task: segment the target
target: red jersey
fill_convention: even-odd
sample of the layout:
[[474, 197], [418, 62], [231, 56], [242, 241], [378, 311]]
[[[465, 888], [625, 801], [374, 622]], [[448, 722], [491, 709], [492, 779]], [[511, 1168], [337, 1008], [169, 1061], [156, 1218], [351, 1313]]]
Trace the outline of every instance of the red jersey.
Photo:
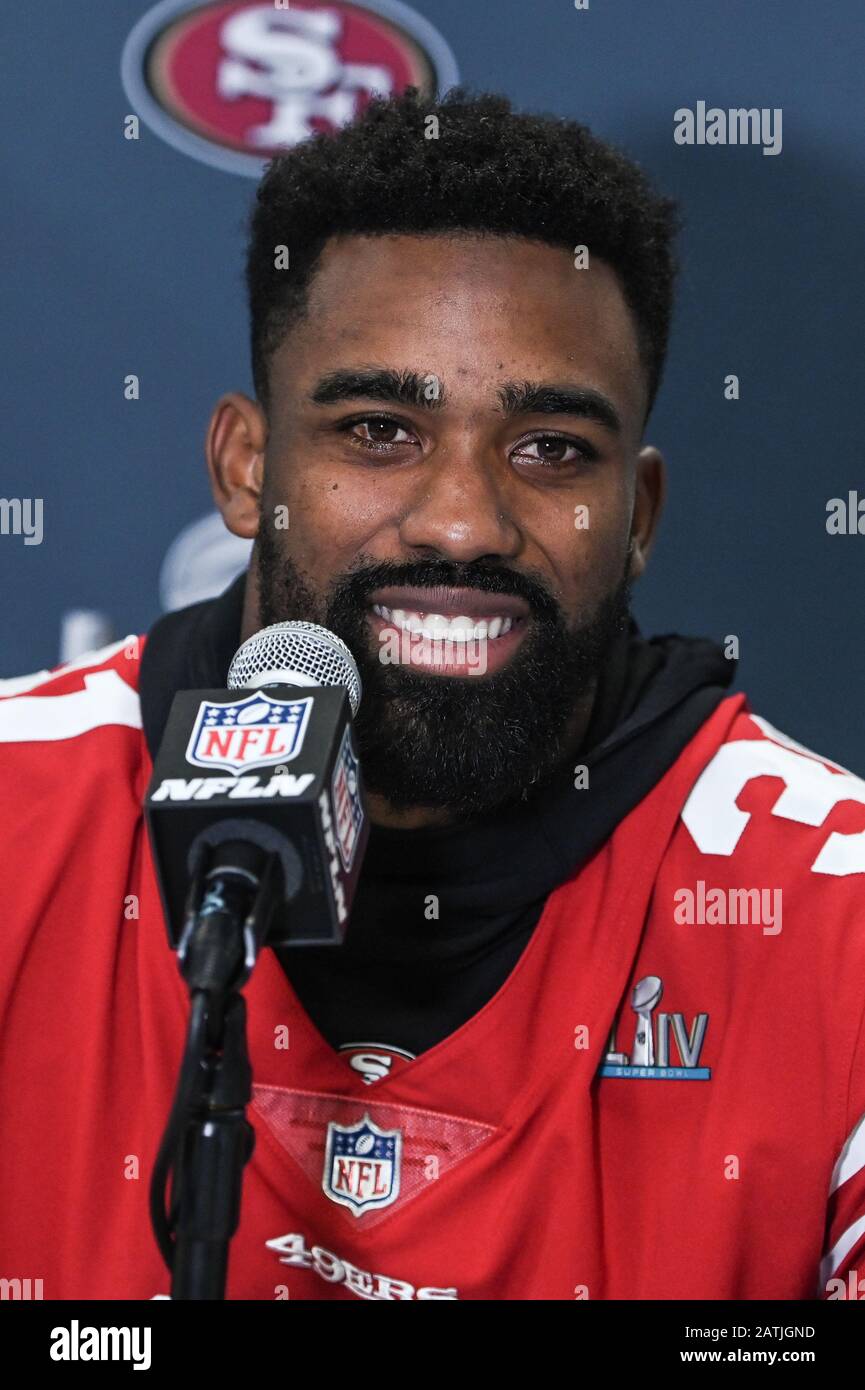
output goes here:
[[[256, 1146], [244, 1177], [241, 1223], [231, 1248], [227, 1296], [236, 1299], [799, 1299], [851, 1296], [865, 1274], [865, 783], [779, 735], [736, 694], [723, 700], [655, 787], [623, 820], [591, 860], [553, 892], [516, 967], [492, 999], [456, 1032], [412, 1061], [358, 1067], [318, 1034], [272, 952], [264, 951], [247, 988]], [[41, 1281], [44, 1298], [149, 1298], [169, 1292], [170, 1281], [151, 1232], [147, 1206], [151, 1168], [170, 1108], [185, 1034], [187, 993], [168, 945], [141, 808], [151, 769], [136, 696], [141, 640], [133, 638], [51, 673], [0, 684], [0, 764], [3, 788], [0, 893], [0, 1279]]]

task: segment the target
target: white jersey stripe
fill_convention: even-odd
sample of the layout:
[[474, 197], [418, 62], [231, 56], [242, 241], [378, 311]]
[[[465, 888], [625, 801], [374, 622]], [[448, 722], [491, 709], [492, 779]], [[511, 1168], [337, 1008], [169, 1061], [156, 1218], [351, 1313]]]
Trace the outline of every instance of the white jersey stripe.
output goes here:
[[865, 1115], [863, 1115], [845, 1143], [834, 1168], [830, 1188], [830, 1194], [862, 1169], [865, 1165]]
[[0, 679], [0, 697], [14, 696], [34, 689], [43, 684], [80, 669], [100, 666], [129, 644], [134, 643], [136, 652], [139, 639], [133, 633], [115, 642], [85, 654], [52, 670], [46, 669], [18, 677]]
[[822, 1260], [820, 1268], [820, 1291], [822, 1292], [828, 1280], [840, 1266], [848, 1253], [865, 1232], [865, 1214], [845, 1230], [832, 1249]]
[[22, 695], [0, 702], [0, 743], [35, 742], [51, 742], [78, 736], [100, 726], [119, 725], [140, 729], [142, 725], [139, 697], [114, 669], [85, 674], [83, 690], [55, 695]]

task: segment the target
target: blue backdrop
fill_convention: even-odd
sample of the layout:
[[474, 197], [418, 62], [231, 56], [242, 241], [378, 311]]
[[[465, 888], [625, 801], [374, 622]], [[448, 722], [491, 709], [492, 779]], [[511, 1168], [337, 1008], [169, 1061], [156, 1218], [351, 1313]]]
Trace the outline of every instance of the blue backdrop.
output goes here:
[[[505, 91], [521, 107], [575, 116], [631, 153], [684, 206], [683, 271], [669, 367], [647, 438], [669, 457], [672, 490], [658, 548], [636, 602], [645, 629], [740, 637], [740, 680], [756, 710], [797, 739], [861, 773], [865, 770], [863, 599], [864, 535], [829, 535], [826, 503], [853, 490], [865, 499], [860, 423], [863, 394], [863, 9], [860, 0], [836, 0], [830, 8], [801, 0], [591, 0], [586, 11], [567, 0], [417, 0], [412, 10], [436, 26], [468, 86]], [[2, 497], [43, 499], [43, 543], [27, 545], [9, 522], [0, 538], [0, 582], [4, 599], [0, 676], [53, 664], [88, 632], [101, 637], [145, 630], [164, 605], [184, 601], [243, 561], [243, 550], [212, 551], [209, 580], [193, 536], [165, 569], [165, 555], [179, 531], [211, 512], [201, 445], [210, 406], [225, 388], [251, 389], [242, 280], [244, 225], [255, 182], [184, 153], [143, 123], [138, 141], [124, 139], [124, 119], [133, 109], [120, 77], [121, 54], [132, 27], [152, 8], [145, 0], [45, 0], [2, 10], [5, 116], [2, 140], [6, 290]], [[680, 146], [673, 139], [674, 111], [698, 103], [783, 110], [783, 150], [772, 158], [755, 146]], [[124, 377], [140, 377], [140, 400], [124, 399]], [[740, 377], [740, 400], [724, 398], [724, 377]], [[69, 616], [77, 609], [92, 610], [83, 625]]]

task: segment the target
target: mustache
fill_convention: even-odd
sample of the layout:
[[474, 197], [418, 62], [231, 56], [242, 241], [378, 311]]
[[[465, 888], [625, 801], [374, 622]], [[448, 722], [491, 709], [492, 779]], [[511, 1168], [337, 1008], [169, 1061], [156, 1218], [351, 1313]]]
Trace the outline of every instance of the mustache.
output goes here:
[[562, 623], [563, 617], [560, 606], [542, 583], [533, 577], [499, 565], [461, 565], [435, 558], [402, 564], [383, 562], [361, 566], [342, 576], [331, 591], [329, 607], [349, 605], [365, 606], [371, 593], [380, 588], [394, 587], [467, 588], [489, 593], [505, 594], [523, 599], [529, 606], [534, 616], [551, 623]]

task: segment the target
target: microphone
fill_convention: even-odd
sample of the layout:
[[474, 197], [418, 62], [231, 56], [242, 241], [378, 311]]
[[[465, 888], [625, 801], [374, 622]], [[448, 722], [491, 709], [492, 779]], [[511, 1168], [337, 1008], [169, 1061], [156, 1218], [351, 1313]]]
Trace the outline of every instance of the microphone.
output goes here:
[[[209, 911], [252, 917], [252, 900], [268, 876], [266, 919], [246, 920], [246, 955], [249, 970], [260, 945], [301, 945], [343, 940], [370, 831], [351, 723], [361, 701], [361, 679], [349, 648], [334, 634], [318, 624], [291, 621], [273, 624], [245, 640], [232, 660], [225, 689], [182, 691], [175, 695], [145, 801], [145, 813], [171, 946], [184, 954], [184, 937], [194, 918], [205, 914], [216, 883], [219, 892]], [[208, 980], [214, 967], [212, 957], [203, 969]]]
[[173, 1103], [151, 1176], [150, 1209], [155, 1236], [172, 1275], [172, 1299], [224, 1298], [230, 1242], [239, 1223], [243, 1168], [253, 1152], [254, 1131], [245, 1117], [253, 1084], [246, 1039], [246, 1002], [242, 992], [262, 947], [342, 941], [370, 831], [350, 722], [361, 698], [361, 681], [349, 649], [331, 631], [307, 622], [284, 622], [267, 627], [244, 642], [230, 665], [227, 689], [180, 691], [174, 698], [144, 807], [169, 937], [190, 994], [188, 1033]]

